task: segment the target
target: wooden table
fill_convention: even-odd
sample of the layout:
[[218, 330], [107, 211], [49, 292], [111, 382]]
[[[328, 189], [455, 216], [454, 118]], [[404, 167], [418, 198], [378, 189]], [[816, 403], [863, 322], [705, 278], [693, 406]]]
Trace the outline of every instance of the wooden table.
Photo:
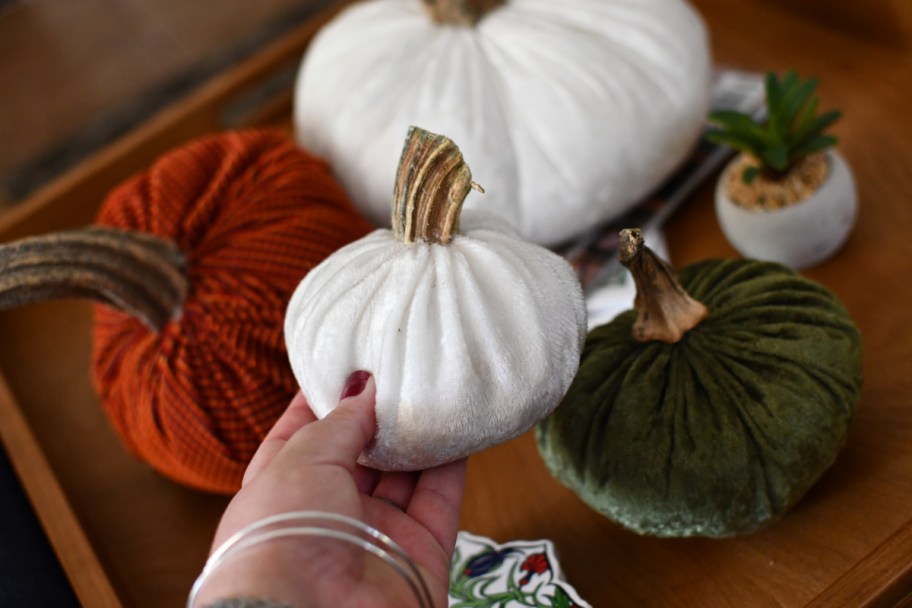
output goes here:
[[[865, 382], [858, 416], [837, 463], [785, 519], [757, 534], [730, 540], [664, 540], [635, 536], [596, 514], [546, 473], [530, 434], [472, 457], [461, 528], [499, 540], [550, 538], [556, 543], [568, 579], [596, 607], [912, 606], [912, 322], [912, 122], [907, 108], [912, 90], [911, 10], [896, 2], [865, 3], [863, 10], [845, 2], [765, 0], [695, 0], [711, 29], [717, 63], [755, 71], [795, 69], [802, 75], [817, 75], [824, 107], [841, 107], [845, 119], [836, 127], [841, 149], [855, 171], [862, 201], [858, 223], [845, 249], [836, 258], [804, 273], [834, 290], [861, 327], [865, 345]], [[201, 565], [225, 499], [189, 491], [163, 480], [126, 455], [104, 419], [88, 380], [90, 308], [82, 303], [58, 302], [0, 315], [0, 433], [80, 597], [87, 606], [179, 606]], [[226, 126], [217, 118], [232, 115], [249, 90], [295, 64], [318, 22], [293, 33], [257, 58], [144, 125], [0, 220], [0, 240], [88, 222], [106, 190], [170, 147], [199, 134]], [[712, 184], [707, 184], [668, 222], [667, 235], [676, 266], [707, 257], [736, 255], [723, 239], [712, 210]], [[243, 125], [288, 119], [289, 92], [243, 117]], [[827, 11], [825, 19], [814, 19], [812, 10]]]

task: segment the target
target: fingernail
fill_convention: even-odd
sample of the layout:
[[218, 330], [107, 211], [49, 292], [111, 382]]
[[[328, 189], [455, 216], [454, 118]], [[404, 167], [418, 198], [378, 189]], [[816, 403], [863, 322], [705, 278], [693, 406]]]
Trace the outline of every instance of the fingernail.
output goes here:
[[360, 394], [364, 389], [371, 374], [366, 371], [360, 370], [352, 373], [347, 380], [340, 397], [340, 401]]

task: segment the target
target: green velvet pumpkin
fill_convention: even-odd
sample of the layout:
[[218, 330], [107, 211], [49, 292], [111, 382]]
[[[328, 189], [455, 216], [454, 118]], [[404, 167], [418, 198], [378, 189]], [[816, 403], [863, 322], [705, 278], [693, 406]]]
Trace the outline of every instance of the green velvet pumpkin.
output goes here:
[[[861, 336], [841, 302], [827, 289], [778, 264], [747, 259], [703, 261], [684, 268], [677, 276], [643, 244], [637, 233], [639, 252], [630, 268], [638, 285], [637, 308], [589, 332], [579, 372], [558, 409], [537, 428], [538, 446], [549, 471], [599, 512], [637, 533], [661, 536], [729, 536], [751, 532], [779, 517], [800, 498], [833, 462], [845, 439], [859, 399], [862, 368]], [[683, 287], [682, 295], [705, 304], [708, 314], [698, 312], [679, 335], [640, 342], [645, 325], [678, 315], [675, 290]]]

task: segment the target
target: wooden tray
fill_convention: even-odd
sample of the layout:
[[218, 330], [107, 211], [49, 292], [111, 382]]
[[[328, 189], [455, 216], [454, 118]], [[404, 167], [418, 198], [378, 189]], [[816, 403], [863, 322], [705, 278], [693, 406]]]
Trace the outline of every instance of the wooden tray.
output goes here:
[[[908, 410], [912, 365], [909, 306], [912, 290], [908, 234], [912, 233], [905, 193], [912, 190], [909, 172], [893, 171], [890, 180], [882, 179], [886, 160], [866, 134], [910, 130], [901, 86], [889, 90], [893, 71], [909, 64], [809, 25], [781, 21], [764, 3], [744, 3], [735, 10], [727, 0], [700, 0], [727, 63], [755, 69], [781, 61], [788, 41], [800, 40], [826, 50], [812, 67], [832, 78], [829, 92], [853, 102], [862, 94], [850, 75], [875, 73], [886, 101], [874, 112], [859, 116], [844, 134], [844, 150], [863, 181], [866, 207], [848, 247], [834, 260], [809, 273], [843, 298], [862, 330], [866, 348], [866, 381], [860, 410], [847, 445], [836, 465], [780, 523], [751, 536], [728, 540], [663, 540], [634, 536], [594, 513], [546, 473], [530, 434], [472, 457], [461, 528], [500, 541], [545, 538], [553, 539], [568, 579], [593, 606], [872, 607], [907, 605], [912, 585], [912, 412]], [[98, 608], [180, 606], [203, 563], [225, 499], [179, 488], [127, 455], [105, 419], [89, 381], [90, 306], [68, 300], [0, 314], [0, 435], [82, 604]], [[112, 187], [171, 148], [204, 133], [252, 124], [289, 124], [291, 91], [287, 84], [263, 101], [261, 93], [288, 79], [313, 34], [339, 7], [324, 13], [245, 64], [136, 130], [0, 219], [0, 241], [89, 223], [100, 201]], [[667, 231], [672, 258], [681, 265], [704, 257], [733, 255], [714, 221], [709, 184], [671, 220]], [[769, 26], [764, 33], [783, 44], [744, 45], [760, 21]], [[909, 143], [897, 144], [900, 159], [912, 157]], [[899, 231], [884, 235], [884, 217]], [[891, 284], [885, 266], [899, 274]], [[878, 120], [891, 127], [877, 132]]]

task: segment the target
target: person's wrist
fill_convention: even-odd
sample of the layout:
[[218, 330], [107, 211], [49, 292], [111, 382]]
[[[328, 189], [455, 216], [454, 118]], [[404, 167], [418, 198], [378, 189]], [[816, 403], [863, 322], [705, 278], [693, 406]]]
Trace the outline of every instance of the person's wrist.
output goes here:
[[363, 605], [358, 598], [370, 598], [371, 606], [432, 607], [432, 601], [424, 580], [417, 568], [401, 548], [385, 535], [361, 522], [335, 514], [309, 511], [282, 514], [254, 522], [234, 535], [214, 551], [196, 582], [187, 603], [188, 608], [199, 608], [232, 598], [263, 598], [282, 606], [282, 601], [295, 608], [356, 606]]

